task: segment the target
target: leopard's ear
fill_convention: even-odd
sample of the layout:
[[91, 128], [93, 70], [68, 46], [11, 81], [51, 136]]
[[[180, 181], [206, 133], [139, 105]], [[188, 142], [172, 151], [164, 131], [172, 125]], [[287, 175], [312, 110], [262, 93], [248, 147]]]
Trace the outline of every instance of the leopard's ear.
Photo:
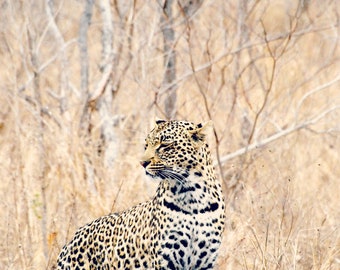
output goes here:
[[150, 125], [151, 124], [150, 126], [153, 126], [154, 129], [157, 129], [161, 124], [166, 122], [166, 120], [158, 119], [160, 118], [156, 117], [151, 121]]
[[191, 135], [191, 137], [195, 143], [199, 146], [204, 140], [206, 136], [206, 130], [212, 127], [213, 127], [213, 123], [210, 119], [210, 121], [203, 123], [198, 124], [193, 130], [189, 130], [189, 132]]
[[160, 125], [162, 123], [166, 122], [166, 120], [156, 119], [155, 122], [156, 125]]

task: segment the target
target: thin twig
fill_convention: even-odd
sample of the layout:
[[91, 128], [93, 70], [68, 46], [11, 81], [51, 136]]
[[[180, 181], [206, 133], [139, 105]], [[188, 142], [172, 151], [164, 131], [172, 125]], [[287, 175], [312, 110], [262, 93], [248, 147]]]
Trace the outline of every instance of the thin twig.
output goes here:
[[271, 37], [268, 37], [266, 41], [261, 40], [253, 42], [253, 41], [247, 43], [242, 46], [230, 51], [225, 51], [216, 57], [212, 60], [197, 67], [196, 67], [194, 71], [190, 70], [182, 75], [177, 80], [170, 84], [163, 87], [159, 94], [162, 94], [170, 89], [175, 85], [177, 85], [181, 82], [186, 80], [186, 79], [194, 74], [194, 72], [199, 72], [211, 67], [212, 65], [217, 63], [229, 56], [236, 54], [244, 50], [265, 44], [265, 42], [270, 42], [285, 39], [288, 37], [292, 38], [295, 37], [299, 37], [311, 33], [319, 32], [324, 31], [335, 28], [335, 27], [339, 27], [340, 23], [338, 23], [333, 25], [325, 27], [317, 28], [307, 28], [300, 31], [296, 31], [294, 34], [290, 32]]
[[[320, 113], [315, 117], [300, 124], [294, 125], [289, 128], [282, 130], [279, 132], [260, 141], [251, 144], [245, 147], [241, 148], [234, 152], [224, 156], [219, 160], [222, 164], [234, 158], [242, 155], [255, 149], [260, 148], [272, 142], [288, 135], [299, 130], [308, 128], [311, 125], [316, 124], [319, 120], [323, 118], [328, 114], [335, 111], [340, 109], [340, 105], [339, 105], [332, 107]], [[219, 166], [216, 162], [215, 166]]]

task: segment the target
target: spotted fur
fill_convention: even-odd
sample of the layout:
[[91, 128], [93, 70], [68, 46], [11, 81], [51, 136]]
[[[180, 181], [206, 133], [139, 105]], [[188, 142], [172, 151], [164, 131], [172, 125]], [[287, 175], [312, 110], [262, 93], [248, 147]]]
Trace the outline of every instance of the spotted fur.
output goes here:
[[148, 135], [146, 139], [145, 152], [141, 164], [145, 169], [147, 175], [160, 181], [156, 194], [152, 200], [140, 204], [120, 213], [107, 215], [99, 218], [79, 229], [70, 243], [63, 248], [58, 258], [57, 269], [179, 269], [212, 269], [216, 259], [224, 226], [224, 203], [220, 181], [216, 178], [208, 146], [205, 140], [205, 130], [210, 124], [195, 124], [183, 121], [168, 121], [158, 120], [154, 129]]

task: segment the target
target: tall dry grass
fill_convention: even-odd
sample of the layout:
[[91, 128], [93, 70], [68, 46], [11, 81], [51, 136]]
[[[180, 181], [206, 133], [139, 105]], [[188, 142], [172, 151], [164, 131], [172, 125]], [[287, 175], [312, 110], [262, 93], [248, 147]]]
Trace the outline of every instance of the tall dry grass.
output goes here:
[[[217, 269], [340, 269], [340, 212], [339, 208], [340, 180], [340, 100], [339, 1], [221, 1], [204, 1], [186, 16], [177, 1], [173, 5], [174, 49], [176, 53], [177, 118], [198, 122], [213, 119], [216, 129], [208, 136], [218, 172], [223, 182], [227, 206], [227, 223]], [[157, 184], [146, 178], [138, 162], [143, 150], [143, 141], [155, 117], [164, 118], [164, 102], [169, 86], [162, 83], [165, 76], [162, 33], [160, 22], [161, 6], [155, 1], [111, 1], [113, 34], [112, 100], [108, 120], [104, 120], [99, 110], [100, 100], [92, 102], [87, 110], [89, 130], [81, 130], [84, 94], [81, 88], [81, 65], [78, 39], [81, 19], [85, 6], [82, 1], [1, 1], [0, 71], [0, 210], [0, 269], [48, 269], [53, 265], [60, 250], [78, 227], [101, 215], [125, 209], [152, 196]], [[102, 43], [103, 20], [99, 1], [93, 5], [91, 22], [88, 27], [89, 93], [95, 90], [103, 76]], [[103, 127], [110, 127], [113, 135], [109, 146], [102, 138]], [[183, 7], [187, 1], [179, 1]]]

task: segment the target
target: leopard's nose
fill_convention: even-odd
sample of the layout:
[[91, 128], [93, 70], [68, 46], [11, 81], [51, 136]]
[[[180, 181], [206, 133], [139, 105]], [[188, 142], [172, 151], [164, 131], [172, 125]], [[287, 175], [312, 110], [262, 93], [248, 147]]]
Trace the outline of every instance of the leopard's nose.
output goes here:
[[140, 160], [140, 164], [145, 168], [152, 162], [149, 160], [145, 160], [147, 161], [142, 160], [141, 162]]

